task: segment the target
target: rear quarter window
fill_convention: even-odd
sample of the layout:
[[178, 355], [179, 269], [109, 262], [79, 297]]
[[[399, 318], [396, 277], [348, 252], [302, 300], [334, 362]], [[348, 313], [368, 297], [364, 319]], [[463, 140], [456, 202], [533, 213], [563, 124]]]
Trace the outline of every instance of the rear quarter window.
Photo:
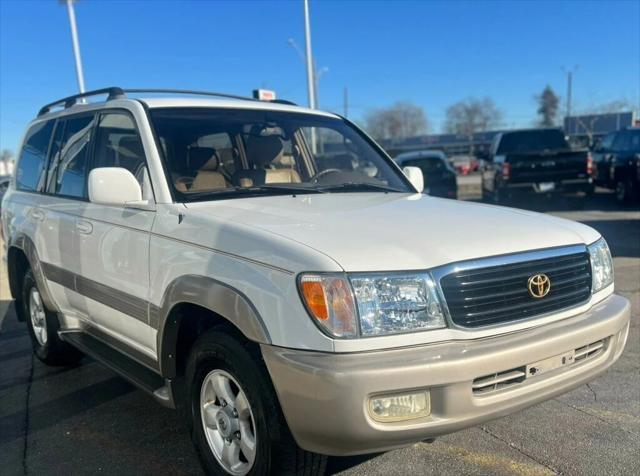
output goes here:
[[54, 124], [54, 120], [50, 121], [38, 123], [31, 127], [26, 135], [23, 148], [21, 152], [16, 173], [16, 189], [24, 191], [38, 191], [42, 190], [47, 159], [47, 153]]

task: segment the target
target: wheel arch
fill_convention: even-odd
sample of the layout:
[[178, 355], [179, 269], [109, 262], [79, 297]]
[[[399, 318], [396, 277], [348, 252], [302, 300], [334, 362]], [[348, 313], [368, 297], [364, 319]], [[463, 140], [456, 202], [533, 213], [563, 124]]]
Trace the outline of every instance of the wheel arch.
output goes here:
[[186, 275], [173, 280], [166, 290], [160, 307], [150, 306], [150, 322], [157, 330], [158, 361], [161, 373], [164, 377], [171, 378], [175, 377], [180, 369], [179, 349], [186, 343], [192, 344], [195, 336], [213, 326], [222, 325], [240, 334], [249, 341], [257, 343], [270, 344], [271, 339], [263, 320], [256, 308], [246, 295], [237, 289], [210, 277], [194, 275]]
[[[42, 298], [46, 306], [53, 311], [57, 311], [57, 307], [50, 294], [38, 254], [35, 245], [29, 236], [21, 233], [13, 237], [9, 240], [7, 252], [7, 267], [10, 291], [12, 296], [16, 301], [20, 301], [22, 296], [22, 283], [26, 270], [30, 268], [32, 271]], [[16, 308], [17, 316], [20, 321], [24, 321], [25, 317], [22, 308], [19, 304]]]

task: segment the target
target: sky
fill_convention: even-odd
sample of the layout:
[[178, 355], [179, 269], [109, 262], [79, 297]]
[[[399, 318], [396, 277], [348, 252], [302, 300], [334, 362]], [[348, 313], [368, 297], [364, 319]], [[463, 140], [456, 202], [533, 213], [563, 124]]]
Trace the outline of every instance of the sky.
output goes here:
[[[600, 1], [366, 1], [310, 0], [312, 44], [317, 67], [329, 69], [320, 79], [319, 107], [343, 114], [343, 91], [348, 87], [349, 117], [361, 122], [368, 111], [406, 100], [424, 108], [433, 133], [441, 131], [448, 105], [469, 97], [491, 97], [503, 112], [503, 127], [528, 127], [535, 122], [536, 97], [548, 83], [562, 98], [566, 98], [566, 68], [574, 69], [573, 110], [579, 112], [610, 101], [626, 99], [640, 109], [640, 0]], [[247, 95], [256, 87], [274, 89], [279, 97], [307, 105], [306, 70], [300, 57], [288, 41], [290, 37], [304, 48], [303, 1], [226, 1], [80, 0], [75, 7], [87, 90], [106, 86], [188, 88]], [[16, 149], [24, 129], [42, 105], [78, 91], [66, 7], [57, 0], [0, 0], [0, 149]]]

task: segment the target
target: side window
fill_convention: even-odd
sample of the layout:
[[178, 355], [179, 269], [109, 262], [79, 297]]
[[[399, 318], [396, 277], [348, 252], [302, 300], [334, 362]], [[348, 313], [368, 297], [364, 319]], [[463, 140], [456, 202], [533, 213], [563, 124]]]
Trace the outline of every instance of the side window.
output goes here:
[[129, 114], [122, 112], [114, 112], [112, 113], [105, 113], [101, 115], [97, 126], [93, 167], [120, 167], [129, 170], [136, 178], [142, 187], [143, 199], [148, 199], [152, 198], [151, 186], [142, 142], [133, 119]]
[[42, 188], [48, 148], [55, 121], [48, 121], [36, 124], [28, 131], [21, 154], [16, 173], [16, 186], [18, 190], [29, 191], [40, 191]]
[[629, 138], [630, 134], [626, 131], [622, 131], [617, 133], [615, 138], [613, 142], [612, 150], [615, 152], [623, 152], [629, 149]]
[[640, 130], [634, 129], [636, 130], [629, 131], [629, 140], [630, 138], [629, 150], [633, 153], [640, 153]]
[[84, 116], [71, 117], [67, 119], [62, 142], [62, 148], [57, 155], [57, 160], [52, 162], [48, 187], [48, 192], [75, 198], [86, 198], [86, 184], [88, 153], [94, 119], [94, 115], [82, 115]]
[[605, 136], [600, 145], [597, 149], [604, 152], [611, 150], [612, 148], [613, 142], [616, 135], [615, 133], [610, 133]]

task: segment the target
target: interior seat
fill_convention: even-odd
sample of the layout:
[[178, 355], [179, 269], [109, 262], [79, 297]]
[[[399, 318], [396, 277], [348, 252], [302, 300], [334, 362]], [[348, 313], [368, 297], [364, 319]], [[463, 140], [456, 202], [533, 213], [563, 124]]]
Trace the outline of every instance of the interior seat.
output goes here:
[[233, 177], [233, 182], [243, 187], [258, 186], [266, 184], [279, 183], [300, 183], [301, 179], [297, 171], [293, 168], [294, 162], [290, 159], [287, 168], [276, 168], [276, 165], [283, 165], [280, 160], [283, 160], [283, 143], [279, 136], [270, 135], [272, 136], [253, 136], [246, 142], [246, 151], [249, 162], [255, 168], [248, 170], [240, 170], [235, 173]]
[[197, 164], [202, 163], [205, 158], [207, 159], [199, 168], [197, 173], [189, 190], [193, 191], [212, 190], [226, 188], [229, 186], [229, 182], [219, 170], [220, 165], [220, 161], [215, 149], [206, 147], [192, 147], [189, 151], [189, 162], [192, 167]]

